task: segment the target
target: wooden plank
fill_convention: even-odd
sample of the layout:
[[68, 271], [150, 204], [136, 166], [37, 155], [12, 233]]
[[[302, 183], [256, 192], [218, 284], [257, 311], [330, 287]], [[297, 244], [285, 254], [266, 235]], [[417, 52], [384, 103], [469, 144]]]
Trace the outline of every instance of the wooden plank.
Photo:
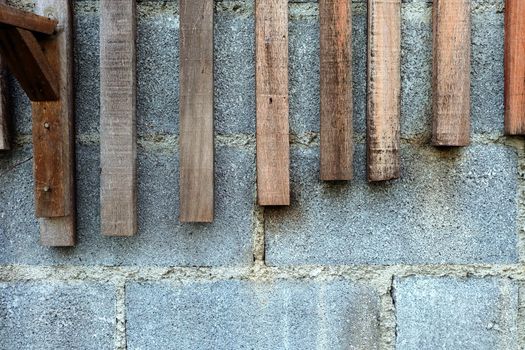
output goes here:
[[368, 102], [367, 125], [367, 168], [369, 181], [384, 181], [398, 178], [400, 174], [400, 102], [401, 80], [400, 70], [401, 0], [368, 0], [368, 7], [369, 20], [368, 25]]
[[31, 31], [50, 35], [54, 33], [58, 22], [56, 19], [52, 19], [45, 16], [40, 16], [30, 12], [20, 10], [7, 5], [4, 3], [0, 3], [0, 25], [12, 26]]
[[433, 134], [432, 143], [436, 146], [467, 146], [470, 141], [470, 74], [471, 40], [470, 17], [470, 0], [434, 0], [433, 5]]
[[321, 139], [320, 156], [321, 160], [320, 169], [321, 179], [326, 181], [337, 180], [351, 180], [353, 175], [352, 104], [352, 49], [351, 0], [319, 0], [320, 31], [320, 93]]
[[71, 0], [36, 0], [36, 13], [52, 14], [53, 18], [57, 18], [60, 24], [56, 34], [41, 42], [48, 60], [57, 70], [61, 99], [57, 101], [37, 102], [32, 103], [33, 113], [33, 139], [35, 190], [39, 210], [36, 216], [46, 216], [40, 219], [41, 243], [46, 246], [73, 246], [75, 242], [75, 226], [74, 143], [73, 82], [73, 42]]
[[257, 162], [257, 181], [258, 203], [262, 206], [290, 205], [289, 154], [289, 127], [288, 116], [289, 112], [288, 93], [288, 0], [256, 0], [256, 106], [257, 120], [256, 124]]
[[213, 22], [214, 4], [213, 0], [180, 0], [180, 222], [212, 222], [214, 217], [214, 156], [213, 133]]
[[135, 39], [136, 33], [135, 16], [136, 0], [101, 0], [100, 5], [100, 73], [101, 95], [100, 99], [101, 109], [100, 134], [101, 138], [101, 230], [102, 234], [112, 236], [133, 236], [137, 230], [136, 193], [136, 54]]
[[507, 0], [505, 6], [505, 133], [508, 135], [525, 135], [525, 34], [525, 1], [521, 0]]
[[45, 56], [45, 54], [34, 36], [30, 31], [12, 27], [0, 29], [0, 52], [7, 65], [12, 73], [17, 79], [31, 101], [40, 101], [57, 100], [59, 95], [58, 83], [56, 77], [55, 69], [49, 63]]
[[[8, 88], [6, 78], [6, 68], [3, 61], [0, 56], [0, 151], [10, 149], [9, 139], [8, 116]], [[0, 0], [0, 4], [5, 4], [6, 0]]]

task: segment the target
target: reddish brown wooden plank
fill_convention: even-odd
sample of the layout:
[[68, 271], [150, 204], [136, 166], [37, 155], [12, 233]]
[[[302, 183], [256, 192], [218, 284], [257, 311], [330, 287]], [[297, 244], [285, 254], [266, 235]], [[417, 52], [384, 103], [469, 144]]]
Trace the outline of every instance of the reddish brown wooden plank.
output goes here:
[[368, 7], [369, 20], [368, 25], [368, 102], [367, 125], [367, 145], [368, 177], [369, 181], [385, 181], [400, 177], [400, 99], [401, 81], [400, 70], [401, 0], [368, 0]]
[[[6, 68], [1, 57], [0, 58], [0, 150], [9, 150], [10, 148], [9, 140], [8, 119], [8, 110], [7, 106], [8, 100], [8, 94], [6, 80]], [[0, 0], [0, 4], [5, 4], [5, 0]]]
[[213, 0], [180, 0], [180, 172], [180, 222], [212, 222], [214, 217], [214, 156], [213, 133], [213, 19], [214, 5]]
[[525, 0], [507, 0], [505, 6], [505, 133], [508, 135], [525, 135]]
[[470, 141], [470, 74], [471, 40], [470, 17], [470, 0], [434, 0], [433, 5], [433, 134], [432, 143], [436, 146], [467, 146]]
[[53, 34], [57, 25], [57, 20], [49, 18], [46, 16], [40, 16], [33, 13], [20, 10], [4, 4], [5, 3], [0, 3], [0, 25], [5, 25], [12, 26], [31, 31], [46, 34]]
[[321, 165], [320, 169], [321, 179], [326, 181], [335, 180], [351, 180], [353, 176], [352, 103], [352, 80], [351, 1], [345, 0], [319, 0], [320, 31], [320, 90], [321, 144], [320, 151]]
[[59, 21], [59, 29], [56, 35], [48, 38], [41, 43], [48, 60], [57, 70], [61, 99], [57, 101], [33, 102], [33, 137], [34, 169], [37, 215], [44, 217], [40, 219], [41, 243], [46, 246], [73, 246], [75, 242], [75, 210], [74, 187], [74, 124], [73, 101], [73, 44], [71, 2], [67, 0], [37, 0], [36, 7], [36, 12], [50, 14]]
[[101, 231], [104, 235], [117, 236], [130, 236], [135, 234], [137, 230], [136, 199], [136, 90], [135, 5], [135, 0], [100, 0], [100, 42], [101, 120], [100, 124], [101, 148]]
[[10, 28], [0, 29], [0, 52], [10, 70], [17, 79], [31, 101], [38, 101], [57, 100], [59, 94], [58, 89], [58, 85], [54, 68], [48, 62], [39, 44], [31, 32], [23, 29], [11, 27]]
[[261, 206], [290, 205], [289, 161], [288, 82], [288, 0], [256, 0], [256, 98], [257, 120], [256, 125], [257, 161], [257, 182], [258, 201]]

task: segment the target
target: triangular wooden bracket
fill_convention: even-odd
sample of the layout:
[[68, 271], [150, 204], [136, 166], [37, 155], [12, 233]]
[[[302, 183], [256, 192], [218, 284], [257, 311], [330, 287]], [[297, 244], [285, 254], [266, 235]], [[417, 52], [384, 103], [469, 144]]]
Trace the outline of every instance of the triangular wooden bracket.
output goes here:
[[[17, 79], [32, 102], [33, 125], [32, 129], [33, 137], [35, 200], [36, 217], [40, 218], [41, 243], [46, 246], [73, 246], [75, 242], [74, 160], [73, 73], [71, 0], [36, 0], [37, 15], [0, 5], [0, 52], [10, 70]], [[40, 33], [38, 42], [34, 33]]]

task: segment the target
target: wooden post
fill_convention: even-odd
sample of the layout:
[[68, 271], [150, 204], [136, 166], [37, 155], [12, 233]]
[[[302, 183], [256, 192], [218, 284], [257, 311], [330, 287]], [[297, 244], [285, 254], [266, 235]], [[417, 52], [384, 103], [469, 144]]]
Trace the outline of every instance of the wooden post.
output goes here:
[[180, 218], [180, 222], [212, 222], [214, 217], [214, 155], [213, 132], [213, 27], [214, 5], [213, 0], [180, 0]]
[[259, 204], [263, 206], [290, 205], [289, 160], [288, 86], [288, 0], [256, 0], [256, 99], [257, 119], [256, 132], [257, 154], [257, 188]]
[[101, 187], [100, 191], [101, 209], [101, 233], [110, 236], [133, 236], [137, 230], [136, 195], [136, 56], [135, 37], [136, 33], [135, 16], [136, 0], [100, 0], [100, 79], [101, 89], [100, 93], [101, 117], [100, 125], [101, 163]]
[[471, 40], [470, 17], [470, 0], [434, 0], [433, 5], [433, 132], [432, 144], [436, 146], [467, 146], [470, 141], [470, 76]]
[[[73, 246], [75, 242], [75, 210], [74, 187], [74, 124], [73, 101], [73, 50], [72, 19], [71, 4], [69, 0], [36, 0], [36, 11], [41, 14], [49, 15], [58, 20], [59, 24], [56, 34], [41, 41], [41, 45], [48, 61], [57, 74], [60, 97], [59, 101], [33, 102], [33, 143], [35, 187], [37, 202], [42, 201], [46, 204], [39, 216], [47, 215], [40, 219], [41, 243], [47, 246]], [[55, 192], [59, 192], [61, 196], [55, 196]], [[57, 200], [49, 200], [48, 195]]]
[[337, 180], [351, 180], [353, 176], [352, 103], [352, 38], [351, 0], [319, 0], [320, 31], [320, 80], [321, 148], [320, 152], [321, 164], [321, 179], [326, 181]]
[[[0, 151], [10, 149], [9, 139], [8, 116], [8, 110], [7, 106], [8, 100], [8, 90], [5, 73], [6, 74], [4, 63], [0, 56]], [[0, 0], [0, 4], [5, 4], [7, 0]]]
[[398, 178], [400, 174], [400, 97], [401, 83], [400, 68], [401, 0], [368, 0], [368, 7], [369, 20], [368, 25], [368, 102], [367, 125], [367, 143], [368, 177], [369, 181], [384, 181]]
[[525, 135], [525, 1], [521, 0], [506, 0], [505, 9], [505, 133], [508, 135]]

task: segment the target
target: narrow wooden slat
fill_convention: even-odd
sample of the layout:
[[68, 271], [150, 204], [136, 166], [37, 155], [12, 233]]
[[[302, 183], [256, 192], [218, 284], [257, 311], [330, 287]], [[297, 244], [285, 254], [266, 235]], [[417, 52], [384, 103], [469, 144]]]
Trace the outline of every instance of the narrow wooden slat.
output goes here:
[[57, 20], [49, 18], [46, 16], [41, 16], [14, 8], [3, 3], [0, 3], [0, 25], [7, 25], [45, 34], [53, 34], [57, 25]]
[[507, 0], [505, 6], [505, 133], [508, 135], [525, 135], [525, 0]]
[[432, 143], [436, 146], [467, 146], [470, 141], [470, 74], [471, 40], [470, 17], [470, 0], [434, 0], [433, 5], [433, 134]]
[[136, 30], [135, 21], [135, 0], [100, 0], [100, 42], [101, 120], [100, 124], [101, 150], [101, 231], [104, 235], [115, 236], [130, 236], [135, 234], [137, 230], [136, 197], [136, 63], [135, 35]]
[[[8, 110], [7, 106], [8, 100], [8, 90], [6, 79], [6, 68], [1, 57], [0, 58], [0, 150], [9, 150], [10, 148], [9, 140], [8, 119]], [[0, 4], [5, 4], [6, 0], [0, 0]]]
[[368, 7], [368, 97], [367, 130], [367, 143], [368, 177], [369, 181], [385, 181], [400, 177], [400, 97], [401, 83], [400, 70], [401, 0], [368, 0]]
[[352, 46], [351, 35], [352, 31], [351, 18], [351, 0], [319, 0], [320, 31], [320, 83], [321, 145], [320, 149], [321, 167], [321, 179], [326, 181], [337, 180], [351, 180], [353, 176], [352, 103]]
[[46, 246], [73, 246], [75, 242], [74, 149], [73, 77], [73, 40], [71, 4], [70, 0], [36, 0], [36, 12], [50, 14], [59, 21], [59, 28], [57, 34], [41, 42], [48, 60], [57, 71], [61, 97], [59, 101], [38, 102], [32, 103], [33, 113], [33, 141], [35, 188], [37, 200], [38, 216], [46, 216], [40, 219], [41, 243]]
[[257, 181], [258, 203], [263, 206], [290, 205], [289, 157], [289, 127], [288, 116], [289, 112], [288, 95], [288, 0], [256, 0], [256, 106], [257, 120], [256, 124], [257, 162]]
[[59, 93], [55, 71], [46, 58], [45, 55], [33, 34], [29, 31], [22, 29], [12, 27], [8, 28], [0, 29], [0, 52], [7, 65], [12, 73], [17, 79], [31, 101], [40, 101], [57, 100]]
[[213, 133], [213, 22], [214, 4], [213, 0], [180, 0], [180, 218], [180, 222], [212, 222], [214, 217], [214, 156]]

